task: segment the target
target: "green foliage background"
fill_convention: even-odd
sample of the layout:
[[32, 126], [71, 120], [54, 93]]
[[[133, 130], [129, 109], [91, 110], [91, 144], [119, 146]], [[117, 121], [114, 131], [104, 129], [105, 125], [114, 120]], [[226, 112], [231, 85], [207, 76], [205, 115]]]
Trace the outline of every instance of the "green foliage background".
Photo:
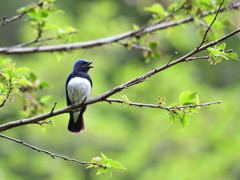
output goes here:
[[[78, 164], [69, 162], [59, 159], [52, 159], [48, 156], [36, 152], [14, 143], [1, 139], [0, 146], [0, 180], [30, 180], [34, 179], [63, 180], [71, 180], [84, 179], [88, 180], [125, 179], [132, 180], [162, 179], [166, 180], [219, 179], [239, 179], [240, 175], [239, 157], [240, 142], [239, 119], [240, 113], [239, 108], [240, 90], [239, 61], [229, 61], [213, 66], [203, 60], [198, 62], [183, 63], [168, 69], [152, 77], [145, 82], [118, 93], [113, 97], [120, 98], [123, 94], [133, 101], [147, 103], [156, 103], [158, 97], [165, 97], [168, 105], [178, 101], [178, 97], [181, 92], [188, 90], [198, 92], [201, 102], [223, 100], [222, 104], [206, 107], [198, 114], [193, 115], [189, 125], [183, 129], [179, 122], [173, 123], [169, 122], [169, 116], [165, 111], [147, 108], [130, 107], [126, 105], [110, 104], [103, 102], [89, 106], [85, 114], [85, 123], [87, 130], [78, 135], [67, 132], [68, 114], [52, 117], [52, 124], [42, 127], [38, 125], [28, 125], [9, 130], [4, 133], [53, 152], [88, 161], [102, 153], [122, 163], [128, 170], [113, 170], [113, 177], [108, 175], [96, 176], [94, 169], [88, 169]], [[72, 69], [73, 63], [80, 58], [93, 61], [95, 68], [91, 70], [90, 74], [93, 80], [93, 89], [92, 96], [98, 95], [113, 87], [144, 73], [167, 62], [175, 50], [179, 51], [179, 56], [195, 47], [201, 39], [197, 27], [191, 24], [187, 24], [156, 33], [160, 36], [160, 47], [162, 51], [162, 58], [145, 63], [140, 51], [128, 50], [120, 45], [113, 44], [91, 49], [79, 50], [67, 53], [49, 53], [9, 56], [16, 61], [17, 67], [27, 67], [34, 71], [40, 80], [49, 82], [50, 86], [35, 94], [42, 95], [51, 95], [52, 97], [45, 112], [50, 111], [55, 101], [58, 108], [65, 106], [65, 80]], [[117, 34], [132, 29], [133, 24], [143, 25], [150, 17], [150, 13], [143, 10], [155, 1], [143, 0], [120, 1], [106, 0], [81, 1], [75, 0], [56, 0], [56, 6], [66, 12], [50, 17], [50, 22], [62, 26], [73, 26], [79, 31], [72, 39], [79, 42]], [[34, 33], [24, 19], [0, 28], [0, 45], [4, 46], [34, 39]], [[21, 98], [16, 97], [14, 103], [9, 102], [1, 109], [0, 119], [2, 123], [22, 118], [23, 114], [18, 112], [22, 107]], [[9, 17], [14, 14], [16, 9], [31, 1], [1, 0], [0, 17]], [[231, 25], [227, 26], [227, 30], [239, 26], [240, 11], [219, 14], [219, 19], [226, 17], [231, 19]], [[227, 47], [240, 51], [239, 35], [227, 40]], [[171, 1], [160, 1], [166, 6]]]

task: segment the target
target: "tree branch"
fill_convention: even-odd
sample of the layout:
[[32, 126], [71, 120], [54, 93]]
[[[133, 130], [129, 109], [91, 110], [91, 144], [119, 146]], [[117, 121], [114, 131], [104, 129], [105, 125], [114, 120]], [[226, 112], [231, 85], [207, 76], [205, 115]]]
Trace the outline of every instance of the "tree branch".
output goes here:
[[24, 12], [14, 16], [10, 18], [3, 18], [2, 22], [0, 23], [0, 27], [4, 26], [5, 25], [15, 21], [21, 18], [25, 15], [30, 12], [35, 8], [39, 6], [40, 7], [43, 5], [43, 1], [42, 1], [38, 3], [33, 5], [32, 6], [30, 9]]
[[202, 60], [209, 59], [209, 56], [201, 56], [197, 57], [190, 57], [185, 60], [188, 61], [197, 60], [204, 59]]
[[220, 4], [215, 16], [211, 23], [205, 32], [204, 36], [199, 46], [197, 47], [199, 48], [205, 43], [207, 35], [208, 35], [208, 33], [216, 20], [219, 13], [224, 2], [224, 0], [222, 0], [222, 2]]
[[78, 163], [82, 165], [94, 165], [100, 167], [104, 166], [101, 164], [100, 164], [93, 162], [87, 162], [78, 160], [71, 158], [61, 155], [53, 153], [43, 149], [37, 147], [29, 144], [17, 139], [7, 136], [6, 136], [2, 134], [0, 134], [0, 137], [17, 143], [29, 148], [31, 148], [31, 149], [39, 152], [44, 153], [50, 156], [54, 159], [55, 158], [59, 158], [64, 160], [73, 162]]
[[[195, 18], [192, 16], [179, 20], [172, 21], [159, 24], [150, 25], [146, 25], [141, 28], [138, 30], [130, 31], [113, 36], [108, 37], [100, 39], [83, 42], [79, 42], [66, 44], [55, 45], [30, 47], [4, 47], [0, 48], [0, 54], [23, 54], [41, 52], [53, 52], [68, 51], [72, 50], [77, 49], [91, 48], [108, 44], [113, 43], [119, 42], [121, 40], [132, 37], [138, 37], [158, 30], [162, 30], [171, 27], [186, 23], [192, 22]], [[222, 8], [219, 10], [211, 12], [205, 12], [199, 16], [202, 18], [213, 14], [215, 14], [218, 12], [223, 12], [229, 9], [236, 9], [240, 7], [240, 2], [236, 2], [229, 5], [228, 8]]]
[[215, 104], [219, 104], [222, 102], [220, 101], [211, 102], [207, 103], [204, 103], [193, 105], [174, 106], [168, 106], [170, 107], [164, 106], [162, 106], [154, 104], [148, 104], [138, 103], [134, 102], [124, 103], [124, 100], [118, 99], [112, 99], [108, 98], [103, 101], [105, 101], [111, 103], [117, 103], [129, 105], [131, 106], [144, 107], [154, 108], [168, 110], [166, 111], [171, 111], [177, 107], [179, 109], [189, 108], [193, 108], [198, 107], [211, 105]]
[[[188, 61], [190, 57], [208, 48], [209, 47], [213, 46], [236, 34], [240, 32], [240, 28], [239, 28], [234, 31], [214, 41], [208, 43], [204, 45], [199, 48], [196, 48], [185, 55], [176, 60], [169, 63], [158, 68], [156, 68], [138, 77], [124, 83], [100, 95], [92, 98], [88, 100], [84, 103], [86, 105], [96, 103], [101, 101], [105, 101], [107, 98], [116, 93], [122, 91], [122, 90], [134, 85], [141, 83], [152, 76], [160, 72], [177, 64]], [[19, 120], [10, 122], [3, 124], [0, 125], [0, 131], [3, 131], [16, 127], [32, 123], [35, 123], [49, 118], [57, 115], [70, 112], [74, 109], [81, 107], [82, 106], [81, 102], [76, 104], [72, 105], [55, 111], [43, 114], [33, 117]], [[194, 58], [190, 61], [199, 60], [198, 58]]]

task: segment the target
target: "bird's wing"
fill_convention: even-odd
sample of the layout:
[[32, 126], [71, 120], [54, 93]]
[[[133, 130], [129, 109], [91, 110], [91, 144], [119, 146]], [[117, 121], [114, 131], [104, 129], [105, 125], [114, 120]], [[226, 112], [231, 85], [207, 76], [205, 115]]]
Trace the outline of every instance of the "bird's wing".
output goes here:
[[92, 81], [89, 75], [87, 76], [89, 77], [86, 77], [90, 82], [92, 88]]
[[66, 83], [65, 89], [66, 93], [66, 97], [67, 103], [68, 106], [72, 104], [72, 103], [69, 98], [68, 93], [67, 86], [72, 77], [72, 72], [68, 77]]

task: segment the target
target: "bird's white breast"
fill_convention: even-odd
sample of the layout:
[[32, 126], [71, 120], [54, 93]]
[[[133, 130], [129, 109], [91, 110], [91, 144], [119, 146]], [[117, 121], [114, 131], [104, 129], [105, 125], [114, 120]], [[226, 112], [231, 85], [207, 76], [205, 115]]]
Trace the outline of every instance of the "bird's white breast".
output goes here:
[[73, 103], [82, 102], [84, 99], [89, 97], [91, 93], [91, 85], [89, 81], [85, 78], [77, 77], [73, 77], [69, 82], [67, 86], [68, 95], [71, 102]]

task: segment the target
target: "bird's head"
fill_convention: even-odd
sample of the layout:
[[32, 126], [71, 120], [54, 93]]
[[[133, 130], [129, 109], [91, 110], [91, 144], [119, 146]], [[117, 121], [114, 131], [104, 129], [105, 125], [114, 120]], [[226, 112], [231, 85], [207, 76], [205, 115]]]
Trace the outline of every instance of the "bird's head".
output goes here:
[[74, 65], [73, 70], [73, 71], [80, 72], [78, 71], [88, 72], [89, 69], [94, 67], [90, 65], [93, 63], [90, 61], [85, 60], [81, 59], [79, 60], [77, 60]]

